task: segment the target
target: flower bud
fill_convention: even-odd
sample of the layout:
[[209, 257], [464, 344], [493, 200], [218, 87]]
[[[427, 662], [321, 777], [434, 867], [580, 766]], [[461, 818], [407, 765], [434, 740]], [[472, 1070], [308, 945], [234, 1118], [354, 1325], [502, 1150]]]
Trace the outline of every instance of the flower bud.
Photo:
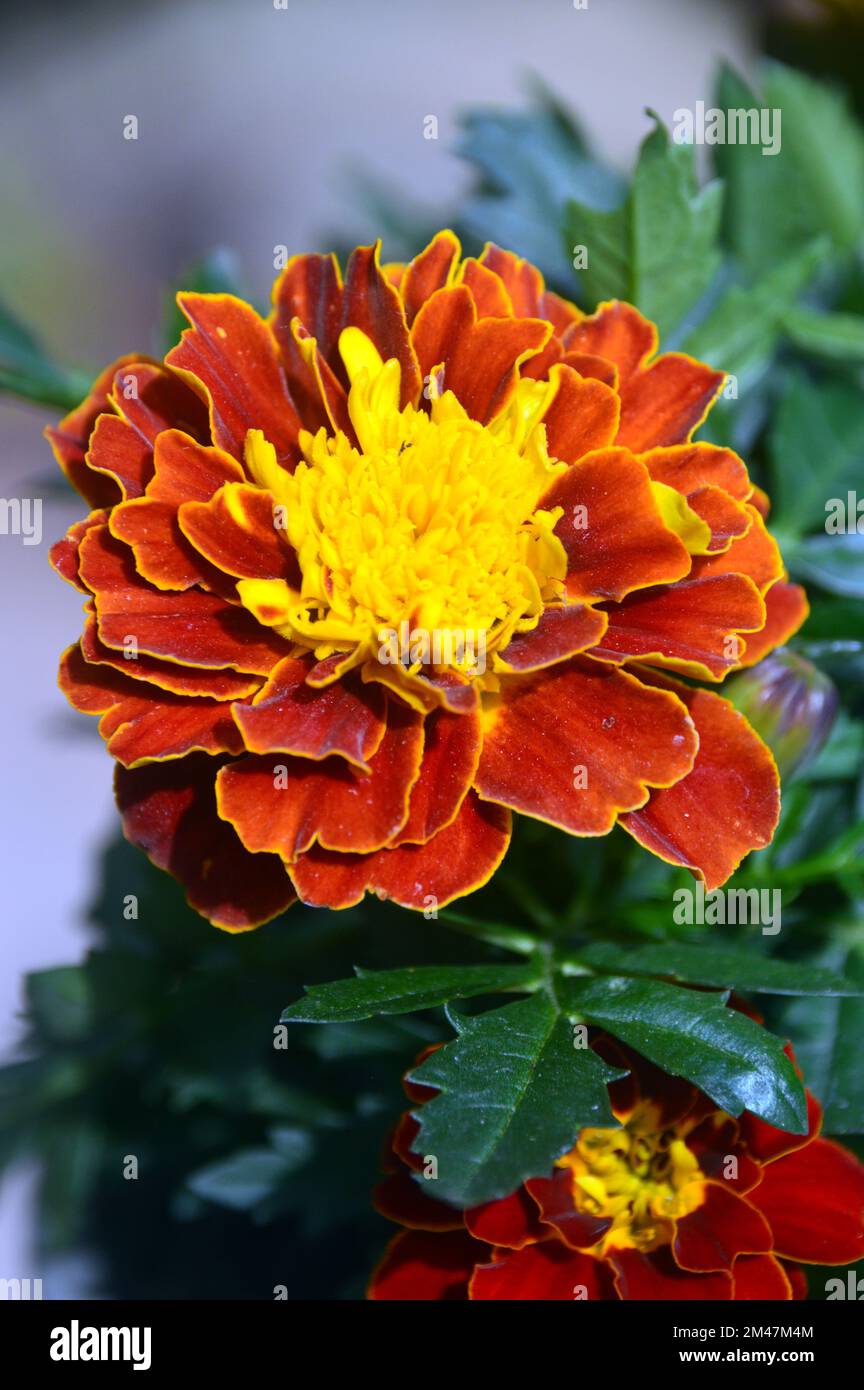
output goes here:
[[830, 734], [838, 708], [838, 693], [830, 678], [801, 655], [787, 648], [779, 648], [749, 670], [735, 677], [728, 687], [728, 694], [733, 703], [772, 750], [782, 776], [789, 776], [817, 755]]

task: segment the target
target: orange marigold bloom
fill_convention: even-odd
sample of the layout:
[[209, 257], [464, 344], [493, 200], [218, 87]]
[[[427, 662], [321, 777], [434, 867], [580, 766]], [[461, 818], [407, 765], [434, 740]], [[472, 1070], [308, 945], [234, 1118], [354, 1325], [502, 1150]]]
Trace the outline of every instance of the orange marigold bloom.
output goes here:
[[[378, 1189], [376, 1204], [384, 1215], [407, 1228], [393, 1239], [371, 1281], [368, 1297], [385, 1300], [769, 1300], [807, 1297], [806, 1278], [797, 1264], [847, 1265], [864, 1257], [864, 1167], [852, 1153], [820, 1136], [821, 1107], [808, 1091], [809, 1134], [787, 1134], [746, 1112], [736, 1121], [690, 1084], [667, 1075], [619, 1043], [603, 1035], [592, 1044], [605, 1059], [630, 1072], [609, 1086], [612, 1108], [621, 1128], [584, 1129], [549, 1174], [527, 1180], [515, 1193], [462, 1212], [433, 1199], [434, 1182], [417, 1181], [425, 1162], [412, 1148], [420, 1125], [408, 1112], [394, 1132], [389, 1175]], [[429, 1086], [405, 1082], [409, 1098], [420, 1105], [436, 1093]]]
[[788, 583], [744, 464], [731, 450], [689, 441], [724, 383], [722, 374], [681, 354], [657, 355], [657, 331], [626, 303], [605, 303], [591, 317], [547, 290], [537, 269], [495, 246], [463, 261], [456, 237], [444, 231], [410, 265], [380, 268], [378, 246], [356, 249], [343, 278], [333, 256], [296, 256], [276, 281], [269, 320], [232, 295], [179, 294], [190, 327], [162, 362], [126, 357], [99, 376], [88, 399], [47, 434], [63, 469], [94, 510], [52, 549], [54, 567], [87, 595], [83, 637], [63, 658], [60, 684], [76, 708], [101, 716], [100, 730], [117, 762], [117, 796], [127, 836], [184, 883], [190, 903], [218, 926], [239, 931], [270, 919], [294, 901], [345, 908], [372, 891], [412, 909], [444, 904], [486, 882], [506, 853], [513, 809], [582, 836], [607, 834], [617, 822], [651, 851], [719, 886], [749, 851], [770, 842], [780, 808], [777, 772], [767, 748], [723, 698], [676, 681], [676, 674], [714, 683], [784, 641], [805, 618], [803, 591]]

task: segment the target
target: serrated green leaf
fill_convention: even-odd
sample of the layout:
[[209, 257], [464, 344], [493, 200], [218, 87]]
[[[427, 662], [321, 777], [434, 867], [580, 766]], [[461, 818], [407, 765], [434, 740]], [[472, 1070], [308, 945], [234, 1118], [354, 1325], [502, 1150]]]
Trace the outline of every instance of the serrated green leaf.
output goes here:
[[416, 1151], [438, 1159], [434, 1195], [458, 1205], [469, 1206], [506, 1195], [528, 1177], [548, 1173], [555, 1158], [568, 1149], [583, 1126], [614, 1126], [606, 1085], [620, 1075], [587, 1048], [575, 1048], [568, 1022], [544, 993], [483, 1015], [458, 1019], [459, 1036], [426, 1059], [411, 1075], [413, 1080], [438, 1088], [439, 1093], [416, 1112], [421, 1127]]
[[665, 1071], [691, 1081], [732, 1116], [746, 1109], [787, 1132], [806, 1133], [807, 1123], [804, 1089], [783, 1049], [782, 1041], [741, 1013], [726, 1006], [726, 995], [681, 988], [656, 981], [610, 977], [588, 981], [574, 981], [568, 988], [568, 1001], [580, 1016], [608, 1030]]
[[683, 351], [737, 377], [739, 393], [746, 391], [766, 370], [777, 350], [790, 307], [812, 278], [825, 255], [827, 243], [823, 241], [810, 244], [789, 258], [775, 265], [751, 286], [734, 285], [727, 289], [705, 318], [687, 337], [683, 346]]
[[357, 978], [332, 982], [308, 988], [306, 997], [286, 1009], [281, 1016], [283, 1022], [323, 1023], [356, 1021], [380, 1015], [406, 1013], [481, 994], [530, 989], [540, 982], [535, 966], [502, 964], [485, 966], [424, 966], [376, 972], [357, 969]]
[[722, 187], [717, 181], [698, 191], [694, 185], [692, 148], [670, 144], [668, 132], [655, 115], [655, 130], [644, 140], [628, 197], [611, 212], [572, 198], [565, 210], [564, 231], [568, 248], [584, 245], [587, 250], [587, 268], [579, 274], [587, 299], [592, 305], [612, 297], [629, 300], [658, 325], [662, 337], [675, 327], [704, 294], [720, 266], [720, 253], [717, 245], [722, 201]]
[[[861, 1040], [864, 1035], [864, 1003], [861, 999], [795, 1000], [784, 1008], [781, 1018], [793, 1041], [798, 1061], [811, 1088], [823, 1104], [825, 1132], [838, 1134], [864, 1134], [864, 1069], [861, 1065]], [[823, 957], [825, 964], [852, 976], [864, 987], [864, 949], [837, 944], [825, 951]]]
[[[843, 381], [814, 382], [801, 371], [790, 374], [770, 432], [769, 444], [772, 472], [773, 528], [795, 535], [816, 529], [824, 531], [827, 501], [834, 496], [846, 501], [846, 491], [860, 485], [864, 452], [864, 417], [859, 389]], [[822, 541], [844, 538], [822, 536]]]
[[764, 68], [761, 97], [749, 89], [739, 76], [727, 68], [721, 71], [715, 101], [720, 109], [781, 109], [781, 152], [764, 156], [759, 144], [725, 144], [714, 147], [716, 167], [727, 183], [725, 218], [726, 237], [747, 271], [758, 275], [823, 232], [829, 235], [836, 251], [848, 251], [857, 243], [864, 227], [864, 136], [843, 95], [805, 74], [775, 63]]
[[596, 942], [578, 950], [574, 957], [578, 963], [601, 969], [607, 968], [620, 974], [625, 959], [627, 975], [671, 976], [684, 982], [777, 995], [856, 995], [862, 992], [861, 987], [833, 971], [815, 966], [809, 962], [792, 962], [760, 955], [756, 952], [675, 942], [624, 947], [610, 942]]

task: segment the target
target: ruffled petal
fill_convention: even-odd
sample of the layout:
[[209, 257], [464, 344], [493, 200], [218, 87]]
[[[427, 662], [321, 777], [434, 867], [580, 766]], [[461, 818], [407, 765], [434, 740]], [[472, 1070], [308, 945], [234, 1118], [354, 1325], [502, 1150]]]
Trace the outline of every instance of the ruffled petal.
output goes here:
[[321, 688], [308, 685], [305, 680], [311, 666], [308, 660], [288, 656], [276, 667], [251, 704], [237, 704], [234, 708], [234, 717], [248, 751], [260, 754], [283, 752], [318, 761], [337, 754], [361, 769], [368, 770], [369, 761], [379, 748], [385, 732], [385, 698], [377, 686], [364, 686], [350, 679]]
[[542, 418], [546, 428], [547, 446], [551, 457], [569, 463], [574, 463], [590, 452], [606, 448], [614, 442], [619, 425], [620, 403], [616, 392], [600, 381], [584, 378], [570, 367], [561, 364], [551, 367], [550, 380], [557, 389]]
[[300, 421], [289, 395], [276, 344], [270, 330], [250, 306], [228, 294], [178, 294], [178, 304], [193, 327], [184, 331], [180, 343], [169, 352], [165, 362], [206, 393], [210, 406], [212, 441], [242, 462], [247, 431], [252, 428], [260, 430], [274, 447], [280, 463], [293, 464], [299, 456], [297, 441]]
[[680, 1269], [674, 1262], [669, 1247], [664, 1246], [648, 1254], [632, 1249], [611, 1250], [607, 1258], [616, 1272], [616, 1283], [620, 1297], [625, 1300], [677, 1301], [706, 1300], [729, 1301], [733, 1295], [733, 1281], [729, 1272], [691, 1273]]
[[305, 254], [294, 256], [289, 260], [273, 286], [272, 299], [273, 305], [272, 326], [275, 337], [284, 351], [291, 341], [291, 323], [296, 317], [307, 332], [316, 342], [325, 360], [334, 366], [342, 311], [342, 283], [338, 263], [334, 255]]
[[526, 673], [550, 666], [576, 655], [597, 644], [604, 634], [608, 620], [602, 611], [578, 603], [546, 608], [535, 628], [527, 632], [516, 634], [496, 658], [495, 669], [515, 673]]
[[628, 452], [617, 448], [600, 451], [571, 466], [545, 493], [539, 505], [545, 509], [563, 508], [563, 514], [554, 529], [568, 556], [567, 593], [571, 599], [611, 599], [617, 601], [637, 589], [681, 579], [690, 572], [691, 558], [681, 539], [664, 523], [646, 468]]
[[444, 365], [443, 390], [452, 390], [471, 417], [485, 424], [505, 409], [516, 387], [520, 363], [544, 346], [550, 334], [550, 325], [535, 319], [478, 318], [472, 294], [465, 284], [439, 290], [424, 304], [413, 324], [411, 336], [424, 379], [437, 367]]
[[423, 742], [422, 718], [414, 712], [391, 702], [387, 714], [387, 729], [366, 773], [334, 755], [321, 761], [284, 754], [250, 755], [226, 766], [220, 772], [216, 784], [219, 813], [234, 826], [243, 844], [252, 852], [274, 852], [290, 863], [316, 843], [325, 849], [368, 854], [386, 844], [406, 822], [410, 791], [419, 772]]
[[299, 858], [289, 869], [301, 900], [311, 906], [342, 908], [357, 904], [368, 891], [410, 909], [436, 910], [482, 886], [494, 873], [508, 849], [511, 828], [509, 812], [498, 806], [484, 805], [470, 792], [463, 802], [455, 819], [424, 845], [404, 845], [367, 855], [331, 853], [317, 846]]
[[683, 354], [670, 352], [620, 385], [621, 423], [616, 442], [638, 452], [656, 447], [686, 442], [706, 417], [725, 381], [725, 374], [714, 370]]
[[479, 760], [482, 741], [481, 723], [477, 710], [470, 714], [454, 714], [444, 708], [429, 713], [424, 722], [424, 748], [420, 774], [411, 791], [408, 818], [403, 828], [393, 839], [392, 845], [411, 844], [424, 844], [454, 820], [471, 786]]
[[410, 326], [422, 306], [435, 291], [452, 283], [458, 265], [461, 249], [458, 238], [450, 230], [443, 230], [435, 235], [431, 242], [406, 267], [401, 278], [401, 295], [404, 305], [407, 321]]
[[739, 503], [750, 499], [753, 489], [746, 466], [739, 456], [731, 449], [702, 442], [696, 442], [670, 447], [653, 449], [640, 455], [653, 480], [664, 483], [689, 497], [706, 487], [719, 488]]
[[89, 443], [86, 459], [91, 470], [111, 478], [117, 483], [123, 498], [136, 498], [142, 496], [153, 473], [153, 451], [151, 443], [145, 439], [129, 424], [117, 415], [105, 413], [97, 419]]
[[131, 552], [104, 529], [92, 528], [81, 543], [81, 577], [95, 595], [99, 637], [107, 645], [124, 651], [133, 637], [140, 652], [179, 663], [203, 667], [231, 667], [254, 674], [267, 674], [286, 653], [286, 644], [274, 634], [259, 626], [247, 611], [214, 595], [191, 589], [181, 594], [157, 591], [143, 581], [134, 570]]
[[476, 1261], [487, 1257], [488, 1248], [473, 1240], [465, 1231], [434, 1233], [408, 1231], [397, 1235], [387, 1248], [383, 1259], [373, 1274], [367, 1295], [371, 1300], [404, 1301], [445, 1301], [466, 1299], [468, 1283]]
[[396, 358], [401, 369], [401, 402], [404, 406], [417, 400], [422, 384], [420, 370], [408, 329], [404, 308], [399, 295], [383, 274], [379, 264], [380, 242], [368, 247], [359, 247], [353, 252], [347, 265], [342, 307], [341, 328], [357, 327], [372, 341], [384, 361]]
[[421, 1184], [402, 1169], [378, 1185], [374, 1193], [373, 1204], [378, 1212], [386, 1218], [412, 1230], [433, 1231], [463, 1230], [464, 1226], [462, 1213], [436, 1200], [426, 1192]]
[[214, 763], [207, 755], [195, 754], [175, 761], [151, 764], [130, 770], [118, 766], [114, 785], [126, 837], [159, 867], [167, 870], [185, 886], [188, 904], [217, 926], [230, 931], [243, 931], [262, 924], [283, 912], [297, 898], [278, 856], [248, 854], [229, 825], [217, 817], [214, 792]]
[[742, 574], [731, 574], [703, 578], [631, 594], [620, 605], [608, 606], [609, 623], [605, 634], [591, 655], [603, 660], [617, 662], [636, 660], [664, 665], [697, 679], [720, 680], [739, 663], [743, 648], [736, 634], [761, 629], [765, 620], [765, 605], [754, 582]]
[[574, 1203], [572, 1174], [566, 1169], [557, 1169], [550, 1178], [535, 1178], [527, 1181], [525, 1187], [537, 1205], [542, 1223], [553, 1227], [566, 1245], [572, 1249], [588, 1250], [603, 1237], [611, 1225], [611, 1219], [600, 1218], [578, 1211]]
[[273, 499], [268, 492], [247, 483], [227, 482], [207, 501], [188, 501], [181, 506], [178, 515], [180, 529], [188, 542], [215, 567], [236, 578], [253, 579], [285, 578], [299, 587], [299, 572], [295, 554], [284, 529], [278, 526]]
[[135, 363], [138, 359], [132, 355], [118, 359], [98, 375], [84, 401], [60, 420], [56, 427], [46, 427], [44, 433], [65, 476], [93, 509], [110, 506], [121, 498], [120, 488], [109, 475], [95, 473], [85, 461], [88, 445], [99, 416], [106, 411], [114, 413], [109, 394], [116, 372], [128, 364]]
[[108, 665], [124, 673], [132, 681], [142, 681], [166, 691], [188, 696], [209, 697], [221, 700], [239, 699], [252, 696], [261, 684], [261, 677], [251, 674], [241, 674], [235, 670], [187, 667], [140, 653], [134, 657], [127, 657], [125, 652], [109, 648], [99, 639], [95, 617], [88, 614], [81, 639], [82, 653], [88, 662]]
[[491, 1245], [516, 1250], [542, 1239], [548, 1233], [539, 1220], [536, 1207], [527, 1194], [524, 1187], [520, 1187], [511, 1195], [467, 1210], [464, 1214], [465, 1226], [474, 1237]]
[[484, 745], [475, 784], [481, 797], [580, 835], [608, 834], [620, 811], [643, 806], [652, 786], [669, 786], [685, 776], [693, 764], [698, 740], [684, 704], [669, 692], [650, 689], [632, 676], [607, 665], [578, 657], [539, 676], [512, 678], [484, 714], [485, 730]]
[[83, 539], [91, 528], [99, 528], [106, 524], [110, 514], [108, 510], [103, 508], [92, 512], [83, 520], [73, 523], [61, 540], [53, 544], [49, 551], [49, 560], [55, 571], [70, 584], [89, 597], [90, 591], [80, 578], [80, 546]]
[[681, 1268], [693, 1272], [731, 1271], [738, 1256], [764, 1254], [772, 1251], [772, 1232], [766, 1220], [754, 1206], [721, 1183], [709, 1182], [705, 1185], [705, 1199], [702, 1205], [679, 1221], [673, 1245], [674, 1258]]
[[746, 639], [746, 650], [739, 664], [744, 667], [751, 667], [776, 648], [786, 643], [802, 626], [809, 614], [810, 609], [805, 590], [800, 585], [780, 580], [768, 589], [764, 597], [766, 608], [766, 621], [760, 632], [749, 634]]
[[502, 1300], [511, 1301], [573, 1301], [578, 1298], [592, 1300], [615, 1298], [615, 1293], [606, 1268], [602, 1262], [571, 1250], [559, 1242], [546, 1241], [515, 1251], [509, 1252], [488, 1264], [478, 1264], [470, 1283], [470, 1299], [482, 1301]]
[[778, 545], [765, 527], [765, 523], [755, 507], [749, 503], [744, 505], [751, 522], [745, 534], [733, 540], [729, 547], [720, 553], [696, 557], [693, 567], [693, 578], [711, 577], [727, 574], [740, 574], [748, 576], [763, 593], [783, 575], [783, 564]]
[[209, 420], [206, 404], [183, 376], [147, 359], [130, 361], [114, 373], [110, 394], [113, 405], [118, 413], [152, 449], [160, 433], [169, 429], [178, 429], [202, 444], [209, 441]]
[[864, 1257], [864, 1168], [854, 1155], [837, 1144], [820, 1138], [793, 1153], [777, 1159], [766, 1166], [762, 1182], [752, 1197], [772, 1227], [776, 1253], [782, 1257], [812, 1264], [850, 1264]]
[[773, 1301], [790, 1300], [793, 1296], [792, 1285], [782, 1264], [772, 1254], [752, 1257], [743, 1256], [736, 1261], [733, 1272], [733, 1301]]
[[673, 786], [653, 792], [646, 806], [621, 817], [621, 825], [644, 847], [667, 862], [684, 866], [703, 879], [709, 891], [724, 884], [747, 854], [770, 843], [779, 818], [780, 790], [776, 766], [770, 751], [728, 701], [711, 692], [677, 686], [673, 687], [688, 709], [699, 735], [699, 751], [692, 771]]

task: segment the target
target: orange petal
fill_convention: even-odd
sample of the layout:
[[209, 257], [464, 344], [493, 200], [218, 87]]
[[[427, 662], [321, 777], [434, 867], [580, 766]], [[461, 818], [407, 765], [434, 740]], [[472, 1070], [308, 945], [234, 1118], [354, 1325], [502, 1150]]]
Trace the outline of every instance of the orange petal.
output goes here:
[[770, 843], [779, 817], [780, 801], [779, 777], [770, 751], [730, 703], [712, 692], [687, 688], [652, 677], [652, 682], [674, 690], [688, 709], [699, 734], [699, 750], [692, 771], [670, 788], [654, 791], [646, 807], [621, 817], [621, 825], [646, 848], [665, 861], [689, 868], [711, 890], [724, 884], [747, 854]]
[[476, 308], [478, 318], [493, 317], [511, 317], [513, 313], [513, 306], [502, 281], [498, 275], [474, 258], [468, 258], [462, 264], [457, 282], [466, 285], [471, 292]]
[[440, 708], [427, 716], [424, 722], [424, 748], [420, 774], [411, 792], [408, 821], [391, 843], [395, 845], [410, 843], [425, 843], [454, 820], [473, 780], [479, 760], [482, 738], [479, 714], [455, 714]]
[[201, 398], [182, 376], [148, 360], [133, 360], [114, 373], [111, 390], [111, 399], [118, 414], [153, 448], [160, 432], [170, 428], [181, 430], [198, 441], [205, 442], [209, 439], [209, 422], [207, 408]]
[[539, 270], [526, 260], [489, 242], [485, 247], [479, 259], [481, 265], [495, 273], [503, 283], [515, 316], [521, 318], [544, 318], [543, 305], [545, 287], [543, 277]]
[[115, 781], [116, 795], [127, 839], [145, 851], [154, 864], [172, 873], [184, 886], [189, 904], [215, 925], [230, 931], [243, 931], [261, 924], [282, 913], [296, 898], [282, 862], [274, 855], [249, 855], [232, 829], [216, 815], [213, 761], [202, 753], [184, 758], [132, 769], [118, 768]]
[[125, 673], [130, 680], [146, 682], [161, 689], [183, 695], [210, 697], [221, 700], [239, 699], [253, 695], [261, 683], [260, 676], [244, 675], [227, 669], [210, 671], [201, 668], [185, 667], [140, 653], [133, 659], [128, 659], [123, 652], [112, 650], [99, 640], [95, 617], [88, 615], [81, 639], [82, 652], [87, 662], [107, 665]]
[[74, 523], [68, 530], [64, 538], [54, 544], [49, 551], [49, 559], [52, 566], [65, 580], [83, 593], [90, 593], [81, 580], [79, 571], [80, 559], [79, 553], [81, 541], [90, 529], [104, 525], [108, 521], [109, 513], [105, 508], [90, 513], [86, 519]]
[[580, 835], [608, 834], [621, 810], [643, 806], [652, 786], [668, 786], [685, 776], [693, 764], [698, 741], [684, 704], [671, 693], [648, 688], [634, 677], [609, 666], [580, 657], [535, 676], [510, 678], [484, 712], [486, 735], [475, 785], [481, 797]]
[[342, 283], [338, 264], [334, 255], [306, 254], [291, 258], [273, 286], [273, 332], [283, 351], [291, 339], [291, 322], [297, 317], [309, 335], [315, 339], [324, 358], [333, 366], [337, 346], [342, 308]]
[[84, 401], [60, 420], [56, 427], [46, 427], [44, 434], [51, 444], [55, 457], [68, 480], [93, 508], [109, 506], [120, 499], [120, 488], [108, 475], [94, 474], [85, 461], [88, 445], [97, 420], [103, 412], [114, 413], [109, 394], [115, 373], [126, 364], [137, 362], [136, 356], [125, 356], [109, 366], [98, 375]]
[[469, 415], [486, 424], [505, 408], [516, 386], [520, 363], [544, 346], [551, 332], [550, 324], [534, 319], [478, 318], [472, 295], [466, 284], [438, 290], [420, 310], [410, 332], [423, 377], [428, 376], [439, 364], [444, 366], [443, 388], [453, 391]]
[[777, 1255], [811, 1264], [850, 1264], [864, 1258], [864, 1168], [855, 1155], [833, 1142], [820, 1138], [792, 1154], [770, 1163], [765, 1167], [762, 1182], [753, 1197], [774, 1231], [774, 1245]]
[[732, 541], [745, 536], [752, 523], [748, 510], [719, 487], [707, 486], [688, 495], [687, 499], [689, 507], [709, 526], [711, 533], [709, 552], [714, 553], [727, 551]]
[[301, 900], [310, 905], [342, 908], [356, 905], [367, 890], [407, 908], [421, 910], [438, 909], [484, 885], [494, 873], [506, 853], [510, 837], [510, 815], [504, 808], [480, 804], [472, 792], [463, 801], [456, 819], [425, 844], [386, 848], [369, 855], [333, 853], [316, 846], [290, 866], [290, 873]]
[[639, 452], [659, 446], [688, 442], [695, 428], [704, 421], [725, 380], [725, 375], [679, 352], [660, 356], [650, 367], [638, 372], [620, 386], [621, 408], [621, 423], [616, 442]]
[[760, 629], [765, 622], [765, 605], [754, 583], [742, 574], [728, 574], [691, 580], [630, 595], [621, 604], [607, 606], [609, 624], [605, 634], [591, 655], [603, 660], [618, 662], [636, 659], [661, 664], [699, 679], [721, 680], [729, 670], [738, 665], [743, 651], [736, 634]]
[[228, 482], [206, 502], [190, 501], [183, 504], [178, 512], [179, 527], [185, 537], [199, 553], [222, 571], [237, 578], [286, 578], [295, 583], [299, 578], [295, 553], [288, 541], [285, 531], [278, 526], [272, 495], [257, 487], [246, 483]]
[[470, 1284], [470, 1298], [479, 1301], [574, 1301], [578, 1290], [584, 1289], [588, 1301], [615, 1298], [607, 1268], [604, 1263], [587, 1255], [570, 1250], [560, 1242], [549, 1240], [507, 1254], [491, 1263], [478, 1264]]
[[658, 336], [655, 326], [630, 304], [620, 301], [610, 301], [600, 305], [594, 314], [581, 320], [565, 331], [562, 340], [567, 351], [577, 352], [603, 359], [616, 365], [622, 386], [657, 352]]
[[234, 716], [248, 751], [261, 754], [283, 752], [319, 761], [336, 753], [362, 769], [368, 769], [368, 761], [380, 746], [385, 730], [385, 707], [383, 694], [376, 685], [364, 686], [350, 679], [321, 688], [305, 684], [310, 662], [288, 656], [276, 667], [251, 704], [234, 705]]
[[674, 488], [687, 497], [707, 486], [721, 488], [733, 498], [742, 502], [748, 500], [753, 490], [746, 466], [739, 456], [730, 449], [700, 442], [663, 448], [655, 448], [639, 456], [652, 478]]
[[681, 1268], [693, 1272], [731, 1271], [738, 1256], [770, 1253], [773, 1245], [771, 1229], [756, 1207], [721, 1183], [709, 1182], [705, 1186], [705, 1199], [697, 1209], [678, 1221], [672, 1249], [675, 1260]]
[[771, 1255], [749, 1257], [742, 1256], [735, 1263], [733, 1272], [734, 1286], [733, 1298], [738, 1301], [773, 1301], [788, 1300], [793, 1297], [791, 1282], [780, 1262]]
[[383, 360], [398, 359], [401, 369], [401, 402], [403, 406], [417, 400], [422, 384], [420, 371], [410, 336], [401, 298], [382, 273], [379, 265], [380, 243], [367, 247], [359, 247], [353, 252], [347, 265], [343, 299], [341, 327], [355, 326], [370, 338]]
[[732, 541], [728, 549], [717, 554], [695, 557], [693, 567], [693, 578], [728, 574], [741, 574], [749, 576], [763, 594], [783, 573], [782, 558], [777, 544], [767, 531], [764, 521], [758, 511], [750, 502], [744, 508], [752, 522], [746, 534]]
[[627, 1301], [633, 1300], [674, 1301], [707, 1300], [712, 1301], [731, 1300], [733, 1287], [731, 1275], [725, 1271], [696, 1274], [683, 1271], [674, 1263], [669, 1246], [662, 1246], [647, 1255], [635, 1249], [612, 1249], [607, 1259], [616, 1272], [616, 1284], [621, 1298]]
[[250, 428], [261, 429], [282, 463], [293, 463], [298, 457], [297, 438], [300, 422], [289, 395], [276, 344], [270, 330], [249, 305], [229, 294], [205, 294], [178, 294], [178, 303], [192, 326], [184, 331], [180, 343], [166, 356], [166, 361], [194, 385], [199, 383], [210, 403], [211, 429], [214, 442], [242, 461], [246, 434]]
[[620, 599], [634, 590], [683, 578], [691, 569], [691, 559], [682, 541], [666, 526], [654, 497], [649, 476], [643, 464], [625, 450], [610, 448], [584, 458], [560, 477], [544, 495], [539, 505], [547, 510], [561, 505], [565, 512], [554, 528], [568, 555], [567, 595], [572, 599]]
[[475, 1238], [500, 1248], [521, 1249], [549, 1234], [538, 1218], [537, 1208], [523, 1186], [507, 1197], [491, 1201], [465, 1211], [464, 1218], [466, 1227]]
[[356, 438], [349, 414], [347, 392], [313, 336], [306, 329], [298, 318], [293, 320], [279, 338], [289, 391], [304, 426], [313, 433], [324, 427], [329, 434], [341, 429], [353, 443]]
[[560, 359], [562, 363], [571, 367], [585, 378], [596, 379], [610, 386], [617, 391], [619, 380], [619, 372], [615, 364], [607, 359], [589, 354], [572, 351], [566, 351]]
[[546, 429], [548, 451], [553, 458], [573, 464], [591, 451], [603, 449], [614, 441], [619, 426], [620, 404], [615, 391], [600, 381], [585, 379], [571, 368], [557, 364], [550, 370], [550, 380], [558, 386], [554, 396], [542, 419]]
[[598, 1217], [577, 1210], [573, 1197], [573, 1178], [569, 1170], [557, 1169], [550, 1178], [538, 1178], [527, 1180], [525, 1187], [539, 1209], [539, 1214], [544, 1226], [552, 1226], [566, 1245], [573, 1249], [589, 1249], [598, 1242], [611, 1226], [611, 1219]]
[[328, 849], [365, 854], [386, 844], [405, 825], [411, 788], [419, 772], [423, 743], [422, 716], [392, 701], [388, 709], [387, 729], [366, 774], [337, 756], [319, 762], [287, 754], [251, 755], [223, 767], [217, 782], [218, 812], [233, 825], [248, 850], [275, 852], [290, 862], [316, 843]]
[[486, 1259], [489, 1249], [475, 1241], [463, 1230], [451, 1232], [436, 1232], [405, 1231], [395, 1237], [372, 1276], [368, 1293], [369, 1299], [384, 1301], [447, 1301], [467, 1298], [467, 1286], [476, 1259]]
[[496, 660], [496, 668], [521, 674], [547, 667], [574, 656], [599, 642], [605, 630], [607, 621], [606, 615], [600, 611], [578, 603], [546, 609], [533, 630], [515, 635]]
[[401, 280], [401, 292], [408, 324], [412, 323], [418, 311], [435, 291], [450, 284], [454, 276], [461, 249], [458, 238], [449, 230], [443, 230], [435, 235], [430, 244], [407, 265]]
[[87, 453], [87, 463], [91, 469], [116, 480], [123, 498], [136, 498], [142, 496], [153, 473], [153, 453], [151, 444], [129, 424], [118, 416], [106, 413], [99, 417], [92, 433]]
[[181, 594], [154, 590], [136, 574], [129, 549], [111, 536], [106, 528], [92, 528], [80, 543], [81, 578], [94, 593], [99, 635], [104, 644], [123, 651], [134, 637], [138, 650], [148, 655], [198, 667], [233, 667], [237, 670], [266, 675], [287, 652], [287, 644], [274, 633], [259, 626], [249, 613], [217, 596], [192, 589]]
[[748, 635], [746, 639], [746, 651], [740, 663], [743, 667], [753, 666], [775, 648], [786, 643], [800, 628], [809, 614], [810, 609], [805, 590], [799, 585], [779, 580], [768, 589], [764, 599], [767, 612], [765, 625], [759, 632]]

